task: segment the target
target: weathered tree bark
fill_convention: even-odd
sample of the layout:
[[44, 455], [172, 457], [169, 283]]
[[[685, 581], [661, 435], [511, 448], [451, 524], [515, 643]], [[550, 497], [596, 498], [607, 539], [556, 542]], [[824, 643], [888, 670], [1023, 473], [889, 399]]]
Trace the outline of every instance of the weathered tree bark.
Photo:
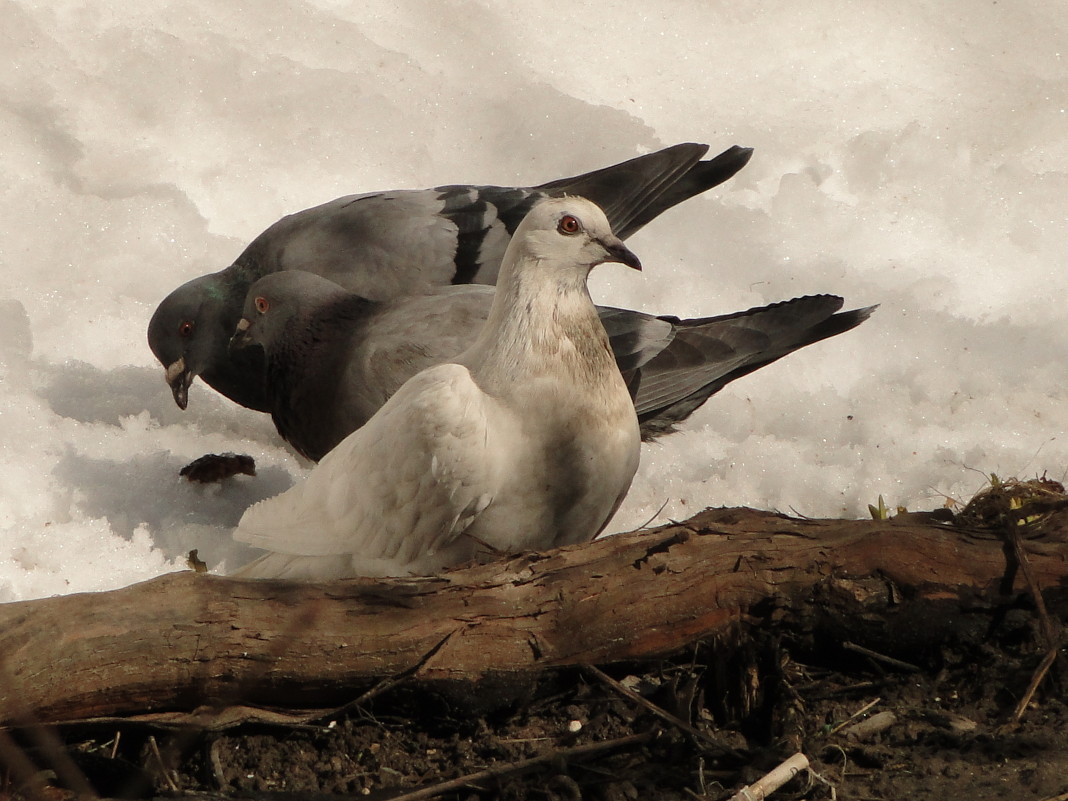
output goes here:
[[[10, 724], [32, 720], [48, 722], [256, 702], [286, 708], [344, 703], [376, 681], [414, 669], [417, 682], [492, 681], [527, 676], [550, 667], [645, 659], [671, 653], [695, 641], [782, 619], [903, 655], [934, 645], [971, 610], [993, 604], [1005, 594], [1006, 549], [996, 535], [969, 533], [907, 515], [888, 521], [802, 520], [744, 509], [706, 510], [686, 523], [459, 570], [440, 578], [351, 581], [321, 584], [236, 580], [189, 572], [172, 574], [116, 591], [0, 605], [0, 721]], [[1055, 615], [1068, 604], [1068, 549], [1061, 541], [1026, 541], [1027, 559]]]

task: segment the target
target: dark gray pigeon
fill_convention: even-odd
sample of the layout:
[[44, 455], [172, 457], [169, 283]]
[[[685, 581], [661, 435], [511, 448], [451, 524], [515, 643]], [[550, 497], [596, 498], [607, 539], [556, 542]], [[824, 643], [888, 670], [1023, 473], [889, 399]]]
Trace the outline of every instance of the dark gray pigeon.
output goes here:
[[228, 269], [189, 281], [170, 294], [157, 308], [148, 327], [149, 346], [163, 365], [177, 405], [187, 407], [189, 386], [197, 376], [240, 405], [263, 411], [268, 407], [262, 389], [262, 355], [254, 348], [230, 355], [226, 349], [249, 287], [256, 280], [274, 271], [300, 269], [321, 275], [366, 298], [380, 302], [453, 284], [494, 284], [504, 251], [514, 231], [536, 201], [547, 196], [583, 195], [602, 207], [616, 234], [625, 239], [667, 209], [730, 178], [747, 163], [753, 151], [737, 146], [703, 162], [708, 145], [681, 144], [596, 171], [528, 188], [458, 185], [422, 190], [400, 190], [348, 196], [284, 217], [258, 236]]
[[[299, 453], [318, 461], [351, 432], [363, 425], [407, 379], [426, 368], [452, 359], [474, 341], [491, 308], [494, 289], [472, 285], [443, 288], [382, 303], [362, 298], [323, 278], [300, 271], [284, 271], [264, 277], [251, 286], [232, 345], [237, 352], [252, 344], [262, 347], [267, 359], [266, 397], [278, 431]], [[612, 308], [598, 308], [619, 368], [631, 392], [644, 439], [665, 433], [728, 383], [806, 345], [853, 328], [869, 316], [871, 307], [836, 314], [844, 302], [839, 297], [819, 294], [723, 316], [686, 320]]]

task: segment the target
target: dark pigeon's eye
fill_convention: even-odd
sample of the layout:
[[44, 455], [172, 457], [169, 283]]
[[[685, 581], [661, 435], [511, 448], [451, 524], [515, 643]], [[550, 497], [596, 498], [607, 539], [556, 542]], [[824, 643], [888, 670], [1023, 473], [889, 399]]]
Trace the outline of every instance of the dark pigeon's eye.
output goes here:
[[561, 233], [570, 235], [575, 234], [580, 232], [582, 228], [581, 224], [577, 218], [569, 214], [562, 217], [561, 218], [558, 225], [558, 229]]
[[179, 324], [178, 333], [181, 338], [188, 338], [193, 335], [194, 327], [194, 323], [191, 321], [184, 321]]
[[270, 302], [264, 297], [260, 296], [255, 298], [254, 304], [257, 311], [261, 314], [265, 314], [270, 308]]

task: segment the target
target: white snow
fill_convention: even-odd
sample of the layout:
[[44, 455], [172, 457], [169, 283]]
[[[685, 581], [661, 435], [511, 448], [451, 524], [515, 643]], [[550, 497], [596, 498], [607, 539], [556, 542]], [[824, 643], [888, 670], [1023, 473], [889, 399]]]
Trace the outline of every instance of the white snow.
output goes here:
[[[638, 479], [613, 528], [686, 516], [706, 506], [743, 504], [811, 515], [865, 515], [868, 502], [928, 509], [981, 488], [985, 474], [1064, 477], [1067, 470], [1068, 272], [1061, 263], [1068, 234], [1068, 5], [1040, 0], [945, 5], [916, 0], [761, 4], [669, 0], [525, 3], [443, 0], [433, 6], [402, 0], [262, 0], [254, 4], [159, 0], [1, 1], [0, 147], [0, 601], [119, 586], [184, 566], [185, 553], [194, 546], [214, 570], [248, 558], [229, 534], [246, 505], [286, 488], [306, 470], [281, 445], [268, 418], [233, 405], [197, 383], [185, 414], [175, 407], [145, 340], [146, 323], [160, 298], [189, 278], [227, 266], [257, 233], [284, 214], [353, 192], [465, 182], [528, 184], [581, 172], [682, 140], [756, 147], [752, 163], [730, 183], [661, 217], [629, 242], [646, 267], [641, 276], [608, 267], [593, 276], [598, 301], [687, 316], [717, 314], [818, 291], [842, 294], [850, 307], [881, 303], [870, 322], [734, 383], [708, 403], [680, 432], [644, 449]], [[260, 474], [202, 488], [178, 479], [178, 468], [201, 454], [228, 450], [252, 454]]]

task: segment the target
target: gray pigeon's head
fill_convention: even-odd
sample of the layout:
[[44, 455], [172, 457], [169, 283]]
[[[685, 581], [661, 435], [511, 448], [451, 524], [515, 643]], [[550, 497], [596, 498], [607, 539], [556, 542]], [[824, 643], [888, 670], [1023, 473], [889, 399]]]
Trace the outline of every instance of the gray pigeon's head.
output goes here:
[[288, 270], [270, 274], [256, 281], [248, 290], [240, 319], [230, 341], [231, 352], [238, 351], [250, 345], [259, 345], [269, 352], [275, 343], [281, 340], [293, 320], [310, 315], [335, 299], [350, 297], [351, 293], [332, 281], [314, 274], [297, 270]]
[[166, 370], [165, 377], [178, 406], [185, 410], [188, 400], [188, 388], [199, 374], [209, 382], [213, 369], [227, 359], [226, 345], [235, 317], [219, 273], [195, 278], [176, 289], [162, 301], [152, 316], [148, 328], [148, 345]]
[[573, 265], [585, 269], [586, 273], [596, 265], [607, 262], [618, 262], [641, 271], [640, 261], [612, 231], [604, 212], [594, 203], [582, 197], [566, 196], [543, 200], [534, 206], [517, 229], [511, 244], [523, 250], [530, 256], [547, 265]]

